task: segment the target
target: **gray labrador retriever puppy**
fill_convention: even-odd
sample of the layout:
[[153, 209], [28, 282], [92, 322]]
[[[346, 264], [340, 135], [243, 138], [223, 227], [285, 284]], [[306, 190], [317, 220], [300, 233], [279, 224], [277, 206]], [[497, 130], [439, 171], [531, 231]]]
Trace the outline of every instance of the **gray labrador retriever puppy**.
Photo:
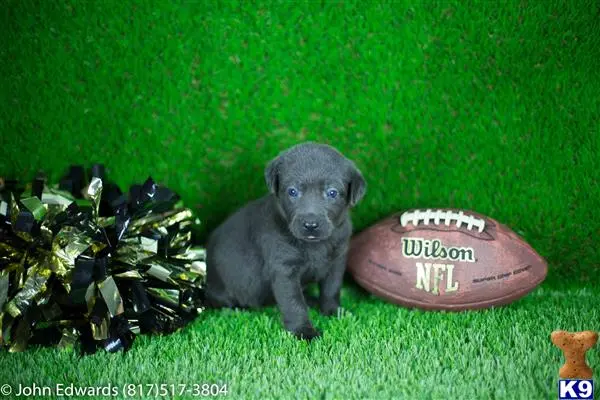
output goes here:
[[208, 305], [214, 307], [254, 308], [276, 303], [281, 311], [284, 327], [297, 337], [310, 340], [322, 334], [313, 326], [309, 318], [304, 289], [307, 284], [315, 282], [319, 285], [318, 304], [323, 315], [335, 315], [340, 304], [340, 294], [346, 263], [346, 255], [352, 230], [349, 208], [357, 204], [366, 192], [366, 185], [361, 173], [354, 164], [335, 149], [327, 145], [309, 142], [297, 145], [281, 153], [266, 166], [265, 175], [269, 194], [246, 205], [231, 216], [211, 234], [207, 244], [207, 273], [206, 294]]

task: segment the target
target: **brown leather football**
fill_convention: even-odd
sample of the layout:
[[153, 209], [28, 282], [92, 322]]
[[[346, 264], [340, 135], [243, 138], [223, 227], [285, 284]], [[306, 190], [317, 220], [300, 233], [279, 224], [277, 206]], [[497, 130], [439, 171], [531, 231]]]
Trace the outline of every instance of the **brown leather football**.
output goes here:
[[547, 274], [547, 263], [534, 249], [509, 228], [488, 217], [469, 211], [453, 209], [428, 209], [424, 210], [411, 210], [393, 215], [366, 229], [353, 237], [348, 255], [348, 270], [355, 280], [369, 292], [399, 305], [434, 310], [447, 310], [456, 311], [504, 305], [523, 297], [543, 281]]

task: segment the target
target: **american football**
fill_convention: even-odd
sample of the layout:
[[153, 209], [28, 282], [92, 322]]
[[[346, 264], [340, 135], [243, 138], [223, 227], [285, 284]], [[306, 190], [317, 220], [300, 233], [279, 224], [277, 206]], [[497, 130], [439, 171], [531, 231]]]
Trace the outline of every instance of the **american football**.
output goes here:
[[425, 210], [411, 210], [393, 215], [364, 230], [353, 237], [348, 255], [348, 270], [358, 284], [373, 294], [399, 305], [424, 309], [457, 311], [471, 309], [477, 309], [508, 304], [526, 295], [545, 279], [547, 272], [547, 263], [533, 248], [509, 228], [490, 218], [470, 211], [451, 209], [429, 209]]

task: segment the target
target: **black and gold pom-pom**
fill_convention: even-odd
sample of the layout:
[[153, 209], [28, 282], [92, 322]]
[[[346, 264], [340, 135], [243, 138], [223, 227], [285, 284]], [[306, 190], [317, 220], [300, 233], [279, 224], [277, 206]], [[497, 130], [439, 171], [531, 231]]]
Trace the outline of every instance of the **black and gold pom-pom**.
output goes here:
[[26, 187], [21, 187], [18, 181], [0, 179], [0, 347], [12, 352], [25, 350], [28, 345], [52, 345], [60, 348], [76, 347], [85, 353], [92, 353], [100, 349], [110, 352], [129, 349], [136, 335], [147, 333], [170, 333], [182, 327], [204, 310], [203, 291], [205, 280], [205, 250], [192, 245], [192, 229], [198, 222], [190, 209], [184, 207], [178, 195], [148, 178], [143, 184], [131, 186], [128, 194], [123, 194], [117, 185], [104, 181], [104, 166], [94, 164], [87, 182], [84, 167], [74, 165], [58, 185], [50, 187], [41, 175]]

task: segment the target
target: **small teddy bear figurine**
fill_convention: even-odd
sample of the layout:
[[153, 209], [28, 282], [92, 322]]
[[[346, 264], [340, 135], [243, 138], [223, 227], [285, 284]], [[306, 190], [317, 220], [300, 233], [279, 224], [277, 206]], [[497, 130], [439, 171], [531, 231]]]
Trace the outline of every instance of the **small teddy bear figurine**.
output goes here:
[[585, 355], [588, 350], [595, 345], [598, 340], [598, 333], [591, 331], [586, 331], [574, 333], [560, 330], [552, 332], [551, 336], [551, 340], [554, 345], [561, 349], [565, 358], [565, 364], [560, 368], [559, 373], [560, 378], [565, 379], [591, 379], [593, 375], [593, 371], [586, 363]]

